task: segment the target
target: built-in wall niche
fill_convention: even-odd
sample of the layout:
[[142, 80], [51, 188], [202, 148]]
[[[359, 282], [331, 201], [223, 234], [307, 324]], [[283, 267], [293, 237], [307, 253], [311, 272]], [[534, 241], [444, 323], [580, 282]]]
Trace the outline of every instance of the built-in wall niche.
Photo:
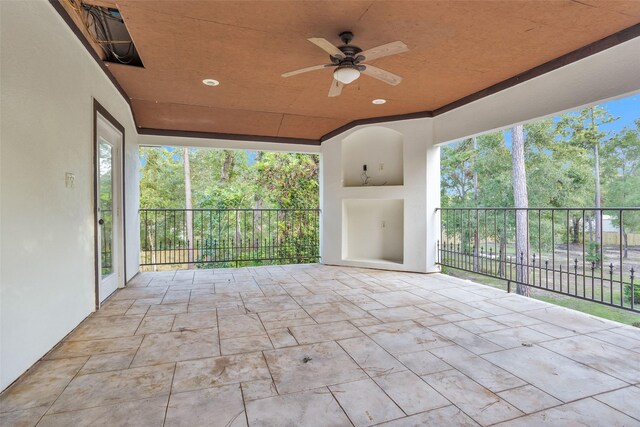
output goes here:
[[403, 264], [404, 212], [404, 201], [395, 199], [348, 199], [343, 201], [343, 259], [351, 261], [382, 262]]
[[[380, 186], [403, 185], [403, 135], [391, 129], [379, 126], [373, 126], [361, 129], [353, 133], [342, 141], [342, 183], [343, 187], [367, 186]], [[366, 172], [363, 170], [366, 164]]]

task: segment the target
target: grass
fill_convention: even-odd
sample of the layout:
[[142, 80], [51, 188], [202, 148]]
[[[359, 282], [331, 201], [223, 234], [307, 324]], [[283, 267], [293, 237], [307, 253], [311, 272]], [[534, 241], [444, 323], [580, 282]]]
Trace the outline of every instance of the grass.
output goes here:
[[[562, 296], [532, 288], [532, 298], [547, 302], [556, 305], [568, 308], [595, 316], [625, 324], [640, 327], [640, 315], [629, 311], [603, 305], [598, 303], [582, 300], [568, 296]], [[449, 268], [443, 268], [443, 273], [456, 277], [469, 280], [486, 285], [505, 290], [507, 289], [506, 281], [473, 273]]]

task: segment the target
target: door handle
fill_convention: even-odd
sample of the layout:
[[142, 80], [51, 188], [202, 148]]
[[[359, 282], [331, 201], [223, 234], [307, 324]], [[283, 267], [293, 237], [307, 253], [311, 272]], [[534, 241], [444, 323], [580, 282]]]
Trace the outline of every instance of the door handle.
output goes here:
[[104, 220], [103, 219], [99, 219], [98, 223], [100, 224], [98, 225], [103, 225], [104, 224]]

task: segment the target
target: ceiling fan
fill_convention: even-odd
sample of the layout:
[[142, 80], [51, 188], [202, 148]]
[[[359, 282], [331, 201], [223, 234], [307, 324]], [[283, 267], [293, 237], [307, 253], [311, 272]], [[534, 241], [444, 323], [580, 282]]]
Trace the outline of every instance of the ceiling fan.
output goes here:
[[308, 67], [282, 74], [282, 77], [288, 77], [320, 69], [335, 67], [333, 74], [333, 79], [328, 96], [333, 97], [340, 95], [344, 85], [349, 84], [359, 78], [361, 73], [395, 86], [403, 79], [399, 76], [371, 65], [364, 65], [363, 62], [372, 60], [408, 51], [408, 47], [402, 41], [396, 41], [363, 51], [357, 46], [350, 44], [354, 36], [352, 32], [348, 31], [338, 34], [344, 45], [336, 46], [324, 38], [309, 38], [308, 40], [325, 51], [329, 54], [331, 63]]

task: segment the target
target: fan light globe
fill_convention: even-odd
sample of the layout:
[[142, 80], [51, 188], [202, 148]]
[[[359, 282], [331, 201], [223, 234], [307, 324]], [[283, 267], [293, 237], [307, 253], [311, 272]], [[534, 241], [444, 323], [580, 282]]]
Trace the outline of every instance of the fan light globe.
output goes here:
[[360, 77], [360, 71], [355, 68], [349, 67], [340, 67], [335, 70], [333, 74], [335, 79], [340, 82], [344, 84], [349, 84], [356, 80]]

